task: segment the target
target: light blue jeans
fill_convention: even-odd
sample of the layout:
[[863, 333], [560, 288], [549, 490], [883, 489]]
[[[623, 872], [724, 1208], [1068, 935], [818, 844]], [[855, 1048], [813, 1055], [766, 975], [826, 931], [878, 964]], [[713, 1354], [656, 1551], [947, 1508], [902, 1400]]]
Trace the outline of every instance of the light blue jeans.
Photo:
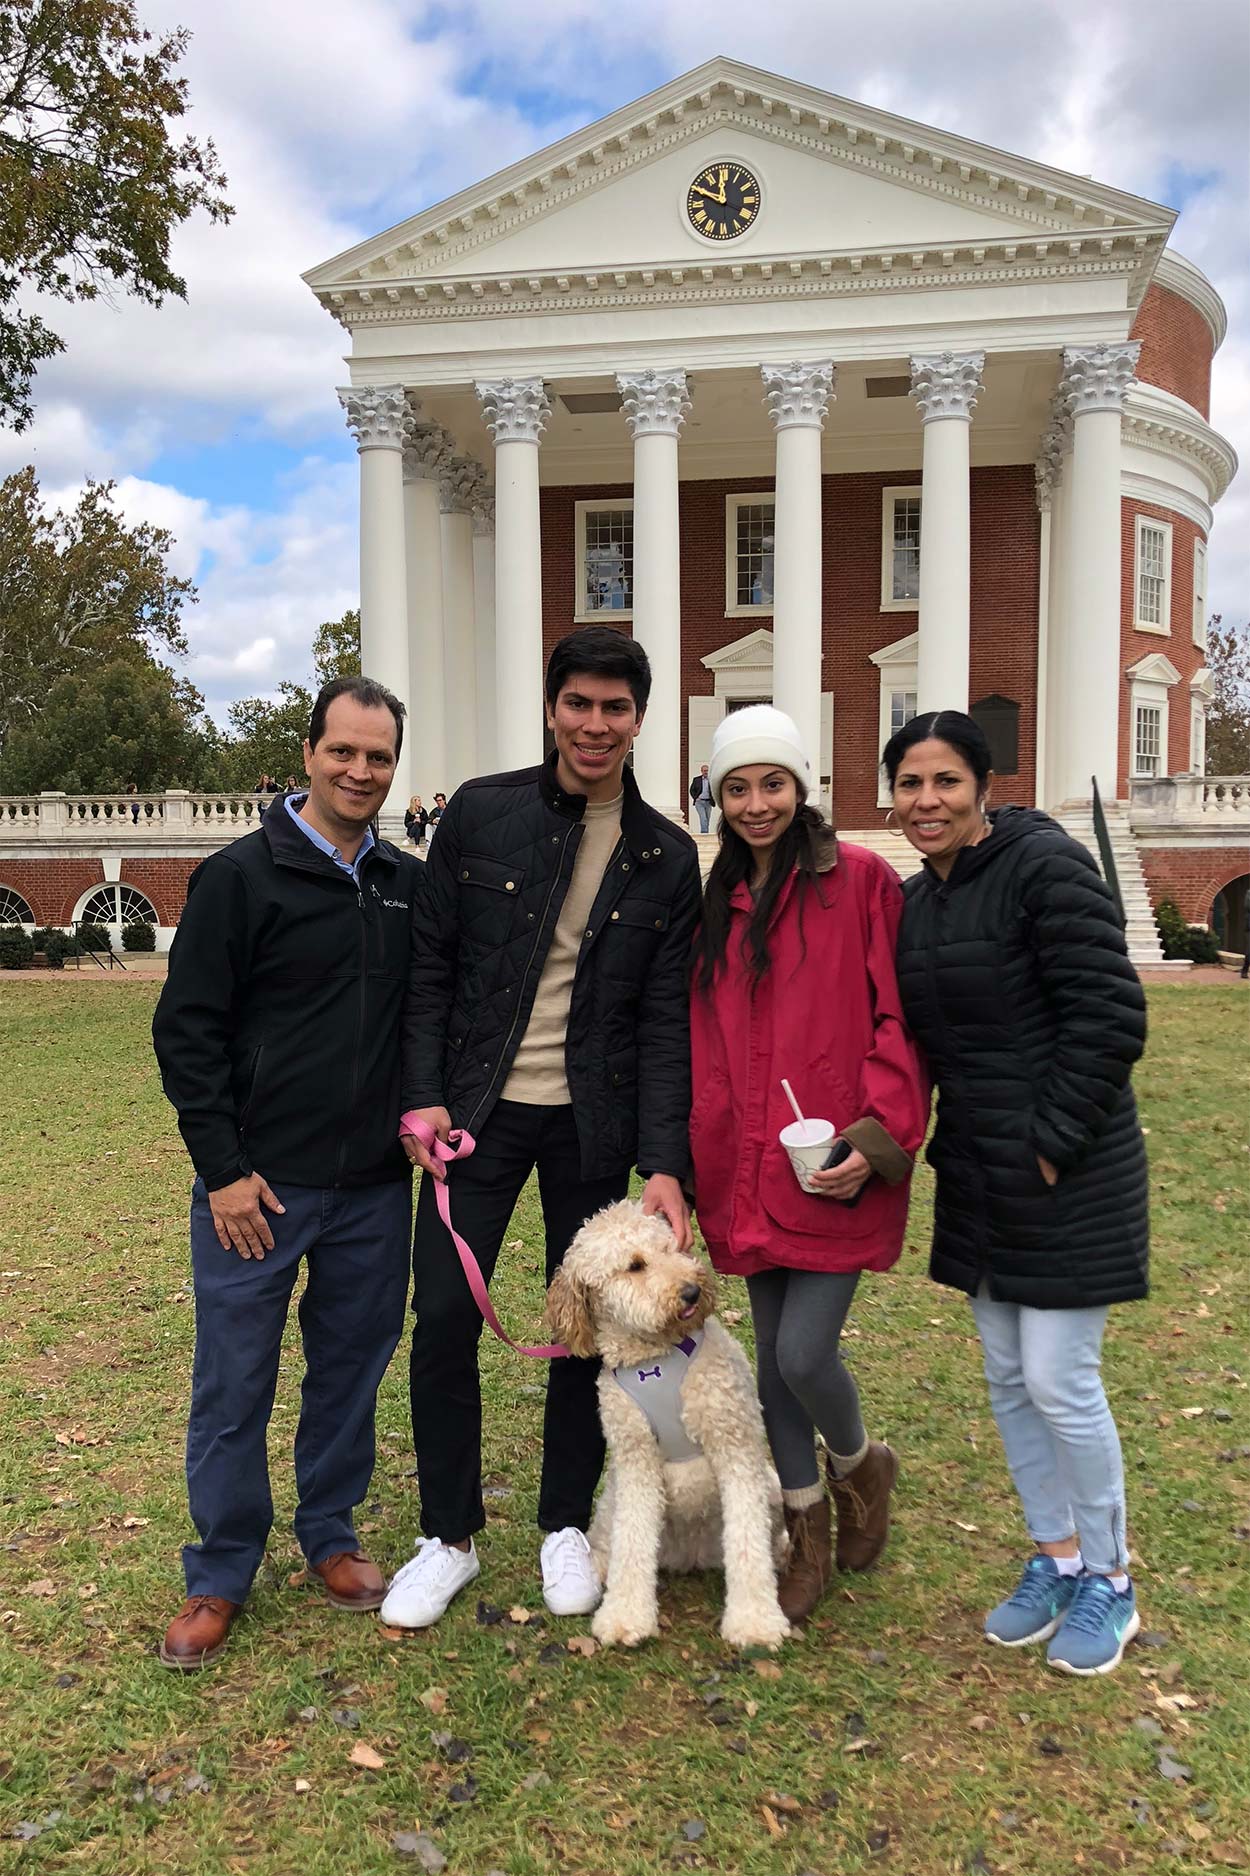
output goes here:
[[1087, 1569], [1107, 1575], [1128, 1569], [1124, 1475], [1119, 1438], [1102, 1383], [1099, 1361], [1108, 1308], [1038, 1309], [992, 1300], [984, 1288], [971, 1303], [982, 1346], [991, 1405], [1031, 1538], [1038, 1544], [1058, 1542], [1077, 1535]]
[[709, 832], [710, 818], [714, 802], [709, 796], [708, 798], [696, 798], [694, 804], [699, 820], [701, 833], [705, 834]]

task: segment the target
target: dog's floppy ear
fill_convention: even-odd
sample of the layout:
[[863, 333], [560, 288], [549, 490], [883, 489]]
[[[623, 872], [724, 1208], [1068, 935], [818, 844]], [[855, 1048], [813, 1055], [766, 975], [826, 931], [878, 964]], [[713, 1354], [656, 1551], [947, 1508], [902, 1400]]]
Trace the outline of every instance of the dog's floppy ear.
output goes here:
[[546, 1320], [553, 1337], [567, 1347], [571, 1355], [587, 1359], [597, 1352], [595, 1333], [587, 1286], [560, 1267], [556, 1271], [547, 1292]]

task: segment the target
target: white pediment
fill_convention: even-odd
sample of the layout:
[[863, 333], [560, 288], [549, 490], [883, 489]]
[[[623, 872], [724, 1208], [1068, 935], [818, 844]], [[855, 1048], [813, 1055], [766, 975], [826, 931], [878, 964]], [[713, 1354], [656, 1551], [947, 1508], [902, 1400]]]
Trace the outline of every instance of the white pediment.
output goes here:
[[1164, 653], [1158, 652], [1146, 655], [1127, 670], [1128, 677], [1136, 682], [1155, 683], [1171, 687], [1180, 681], [1181, 673]]
[[760, 628], [701, 658], [702, 665], [713, 673], [730, 669], [746, 669], [771, 672], [773, 667], [773, 634], [765, 628]]
[[[871, 269], [943, 264], [1019, 248], [1032, 262], [1124, 247], [1148, 267], [1161, 250], [1174, 215], [1152, 203], [718, 58], [614, 115], [309, 272], [307, 282], [337, 311], [345, 292], [352, 302], [476, 292], [531, 292], [579, 281], [656, 269], [681, 285], [711, 268], [795, 267], [802, 257], [868, 255]], [[713, 161], [742, 162], [759, 178], [762, 195], [757, 219], [748, 231], [729, 242], [709, 242], [692, 230], [685, 213], [685, 193], [702, 168]]]
[[915, 665], [918, 657], [919, 632], [914, 632], [870, 654], [870, 661], [880, 669], [897, 666], [910, 667]]

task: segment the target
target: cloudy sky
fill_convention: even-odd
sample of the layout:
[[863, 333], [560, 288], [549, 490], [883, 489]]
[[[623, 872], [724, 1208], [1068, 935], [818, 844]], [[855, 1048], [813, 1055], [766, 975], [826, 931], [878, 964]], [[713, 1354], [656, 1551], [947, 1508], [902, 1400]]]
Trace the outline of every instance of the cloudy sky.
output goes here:
[[[33, 458], [46, 491], [72, 494], [86, 476], [113, 476], [128, 515], [162, 522], [177, 535], [176, 569], [195, 577], [201, 598], [188, 619], [192, 675], [220, 717], [231, 698], [307, 677], [314, 626], [356, 602], [357, 463], [334, 397], [348, 340], [303, 287], [300, 272], [719, 53], [1170, 204], [1182, 211], [1172, 244], [1204, 270], [1227, 304], [1231, 332], [1216, 362], [1212, 422], [1250, 460], [1250, 252], [1246, 239], [1249, 10], [1238, 0], [997, 0], [896, 0], [888, 9], [836, 0], [723, 0], [715, 10], [636, 0], [626, 10], [605, 0], [459, 0], [456, 6], [389, 0], [139, 0], [139, 12], [153, 28], [190, 27], [191, 129], [216, 140], [238, 215], [226, 229], [196, 219], [178, 234], [174, 262], [188, 279], [188, 300], [156, 312], [123, 302], [54, 312], [69, 351], [40, 374], [35, 428], [19, 437], [0, 430], [0, 474]], [[1219, 508], [1211, 555], [1211, 605], [1233, 619], [1250, 617], [1250, 475], [1243, 473]]]

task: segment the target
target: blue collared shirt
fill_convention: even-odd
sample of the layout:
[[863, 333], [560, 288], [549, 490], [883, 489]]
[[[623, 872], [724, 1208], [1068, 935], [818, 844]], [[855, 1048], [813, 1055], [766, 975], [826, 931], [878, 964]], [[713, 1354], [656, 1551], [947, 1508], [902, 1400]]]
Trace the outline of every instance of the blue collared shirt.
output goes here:
[[305, 792], [288, 795], [285, 799], [286, 810], [296, 825], [313, 845], [329, 858], [359, 886], [360, 882], [360, 867], [366, 855], [375, 845], [374, 837], [371, 829], [367, 827], [354, 861], [350, 862], [343, 857], [339, 849], [302, 817], [299, 811], [309, 795]]

